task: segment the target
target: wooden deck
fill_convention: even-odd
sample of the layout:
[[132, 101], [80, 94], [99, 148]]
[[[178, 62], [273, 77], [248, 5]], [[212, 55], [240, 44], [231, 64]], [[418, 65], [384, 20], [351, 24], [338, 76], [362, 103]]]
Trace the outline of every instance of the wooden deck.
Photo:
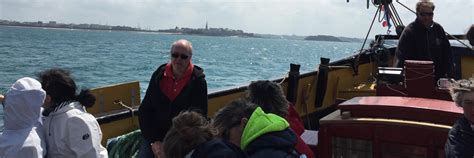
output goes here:
[[371, 96], [369, 97], [357, 97], [344, 102], [339, 105], [338, 110], [320, 120], [321, 127], [319, 131], [319, 142], [317, 148], [318, 157], [376, 157], [374, 158], [387, 157], [444, 157], [444, 146], [448, 133], [454, 121], [462, 115], [462, 110], [455, 106], [453, 102], [441, 100], [420, 98], [401, 97]]

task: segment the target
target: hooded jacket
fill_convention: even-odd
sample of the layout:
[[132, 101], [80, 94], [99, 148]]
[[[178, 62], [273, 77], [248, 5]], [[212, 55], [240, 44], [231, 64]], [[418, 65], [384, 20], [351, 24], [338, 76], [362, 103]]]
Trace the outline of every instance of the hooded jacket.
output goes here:
[[446, 158], [470, 158], [474, 157], [474, 129], [471, 125], [469, 121], [464, 116], [459, 119], [456, 122], [449, 132], [448, 137], [448, 139], [445, 146], [445, 150]]
[[446, 75], [449, 77], [454, 77], [453, 72], [453, 62], [451, 48], [449, 41], [442, 26], [435, 22], [433, 24], [431, 27], [427, 28], [417, 19], [415, 22], [410, 23], [404, 30], [400, 38], [396, 52], [398, 59], [397, 67], [403, 67], [405, 60], [418, 60], [433, 61], [435, 69], [435, 78], [436, 80]]
[[48, 152], [48, 157], [51, 158], [75, 157], [80, 158], [98, 158], [96, 157], [104, 158], [108, 157], [106, 149], [101, 145], [102, 133], [99, 125], [94, 116], [86, 112], [84, 107], [78, 102], [64, 102], [55, 108], [48, 116], [44, 118], [44, 126], [46, 133]]
[[43, 105], [46, 95], [46, 91], [42, 90], [40, 82], [31, 78], [26, 77], [17, 80], [6, 94], [6, 100], [4, 100], [4, 123], [5, 127], [4, 132], [0, 134], [0, 157], [5, 158], [16, 158], [29, 157], [40, 158], [46, 156], [46, 147], [43, 129], [40, 122], [41, 106]]
[[207, 95], [207, 85], [203, 71], [203, 69], [195, 65], [190, 79], [177, 97], [172, 101], [160, 90], [160, 82], [164, 73], [166, 64], [163, 64], [154, 72], [151, 78], [144, 98], [139, 108], [139, 123], [142, 133], [146, 140], [150, 143], [157, 141], [163, 141], [164, 138], [167, 132], [170, 128], [172, 124], [172, 118], [178, 115], [183, 110], [197, 110], [207, 117], [208, 104]]
[[283, 118], [277, 115], [269, 113], [268, 114], [264, 113], [262, 109], [259, 106], [252, 114], [245, 127], [242, 135], [241, 142], [240, 146], [249, 157], [269, 157], [274, 158], [295, 157], [299, 157], [299, 154], [296, 152], [295, 147], [297, 140], [296, 134], [290, 129], [287, 121]]

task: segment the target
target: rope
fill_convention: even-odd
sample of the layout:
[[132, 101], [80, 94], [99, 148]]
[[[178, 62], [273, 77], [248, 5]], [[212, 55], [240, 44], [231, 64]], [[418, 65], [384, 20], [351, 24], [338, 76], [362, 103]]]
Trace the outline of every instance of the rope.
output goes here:
[[287, 72], [282, 78], [282, 80], [277, 84], [281, 85], [285, 80], [286, 82], [286, 80], [289, 76], [289, 72]]
[[397, 0], [395, 1], [404, 7], [408, 10], [415, 14], [416, 14], [416, 12], [412, 10], [400, 2], [398, 1], [400, 0]]
[[[311, 85], [313, 84], [308, 84], [307, 87], [304, 88], [302, 94], [303, 92], [302, 97], [303, 97], [302, 100], [301, 104], [303, 105], [303, 111], [304, 111], [307, 122], [308, 129], [312, 130], [312, 129], [309, 116], [308, 117], [308, 113], [307, 102], [309, 98], [309, 94], [311, 91], [313, 86]], [[308, 90], [309, 88], [309, 92]], [[315, 78], [316, 80], [316, 77]]]
[[118, 104], [123, 107], [129, 110], [132, 116], [131, 119], [131, 126], [135, 126], [134, 119], [134, 115], [133, 108], [124, 104], [121, 100], [116, 100], [112, 103], [117, 104]]
[[426, 68], [420, 68], [416, 69], [410, 68], [407, 69], [406, 67], [406, 71], [410, 71], [422, 76], [414, 78], [406, 78], [405, 76], [405, 80], [416, 80], [421, 79], [427, 77], [434, 77], [434, 72], [431, 68], [432, 71], [430, 73], [426, 74], [422, 72], [418, 71], [415, 70], [417, 70], [428, 69]]
[[386, 83], [386, 87], [391, 90], [399, 93], [403, 95], [403, 96], [407, 96], [407, 94], [403, 92], [398, 90], [391, 87], [387, 84]]
[[395, 16], [395, 17], [399, 23], [399, 25], [402, 25], [403, 27], [403, 23], [397, 11], [396, 10], [396, 9], [393, 4], [390, 4], [391, 10], [392, 8], [393, 13]]
[[[380, 12], [382, 12], [382, 9], [379, 9], [378, 14], [378, 18], [377, 18], [379, 23], [383, 21], [384, 20], [384, 16], [386, 16]], [[379, 5], [381, 6], [377, 6], [379, 7], [383, 7], [383, 5]], [[384, 10], [385, 12], [388, 10]]]
[[472, 48], [466, 44], [454, 36], [446, 32], [445, 33], [446, 35], [451, 37], [456, 40], [460, 43], [467, 47], [468, 48]]
[[359, 61], [359, 58], [362, 53], [363, 49], [365, 45], [371, 30], [373, 26], [375, 20], [380, 9], [381, 8], [377, 8], [377, 9], [374, 16], [369, 29], [367, 33], [362, 46], [360, 50], [358, 55], [356, 57], [356, 61]]

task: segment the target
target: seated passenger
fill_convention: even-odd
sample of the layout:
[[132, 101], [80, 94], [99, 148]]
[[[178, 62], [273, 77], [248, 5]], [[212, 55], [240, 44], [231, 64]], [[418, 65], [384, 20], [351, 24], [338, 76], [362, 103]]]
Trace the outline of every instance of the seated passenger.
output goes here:
[[166, 135], [162, 147], [164, 152], [164, 157], [169, 158], [181, 158], [185, 157], [196, 158], [241, 158], [247, 156], [238, 147], [227, 141], [215, 138], [216, 131], [201, 114], [193, 111], [186, 111], [180, 113], [172, 119], [172, 126]]
[[42, 86], [47, 95], [45, 101], [43, 114], [44, 118], [44, 123], [46, 134], [46, 141], [48, 148], [48, 157], [52, 158], [59, 157], [85, 157], [89, 158], [104, 157], [108, 157], [107, 150], [101, 145], [102, 133], [99, 124], [94, 116], [86, 112], [85, 107], [91, 107], [95, 102], [95, 97], [87, 90], [82, 90], [78, 96], [76, 93], [77, 87], [69, 72], [62, 69], [49, 69], [39, 74]]
[[454, 83], [451, 89], [451, 93], [453, 100], [457, 106], [462, 107], [464, 115], [458, 119], [449, 132], [448, 139], [445, 146], [445, 153], [447, 158], [470, 158], [474, 157], [474, 77], [469, 80], [460, 80]]
[[43, 105], [46, 93], [41, 87], [40, 82], [32, 78], [26, 77], [20, 79], [15, 82], [6, 94], [6, 96], [0, 95], [0, 99], [4, 107], [4, 129], [3, 133], [0, 133], [0, 158], [21, 158], [25, 157], [38, 158], [46, 157], [46, 147], [44, 131], [40, 121], [41, 111], [41, 106]]
[[307, 144], [303, 140], [300, 136], [302, 135], [305, 129], [301, 119], [291, 103], [288, 102], [280, 85], [274, 82], [266, 80], [252, 82], [248, 87], [248, 99], [256, 105], [261, 107], [264, 112], [268, 113], [272, 113], [280, 116], [285, 118], [288, 122], [291, 129], [297, 134], [298, 142], [297, 140], [296, 150], [300, 153], [304, 154], [308, 157], [314, 157], [314, 154]]
[[263, 157], [277, 158], [288, 157], [299, 157], [300, 155], [295, 149], [297, 138], [296, 134], [290, 129], [287, 121], [283, 118], [277, 115], [269, 113], [265, 113], [261, 108], [250, 102], [242, 100], [238, 100], [230, 103], [217, 112], [213, 122], [214, 127], [216, 127], [220, 136], [224, 139], [228, 140], [238, 146], [250, 157], [260, 158]]

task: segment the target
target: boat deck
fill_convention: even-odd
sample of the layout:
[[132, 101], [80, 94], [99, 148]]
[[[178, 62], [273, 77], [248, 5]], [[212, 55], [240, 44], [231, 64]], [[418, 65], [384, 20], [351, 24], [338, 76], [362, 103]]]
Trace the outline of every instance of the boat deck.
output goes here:
[[338, 105], [338, 110], [320, 120], [321, 127], [319, 131], [318, 157], [410, 157], [444, 157], [444, 146], [447, 136], [452, 124], [462, 115], [462, 110], [456, 106], [453, 102], [444, 100], [408, 97], [380, 96], [370, 96], [366, 97], [356, 97]]

